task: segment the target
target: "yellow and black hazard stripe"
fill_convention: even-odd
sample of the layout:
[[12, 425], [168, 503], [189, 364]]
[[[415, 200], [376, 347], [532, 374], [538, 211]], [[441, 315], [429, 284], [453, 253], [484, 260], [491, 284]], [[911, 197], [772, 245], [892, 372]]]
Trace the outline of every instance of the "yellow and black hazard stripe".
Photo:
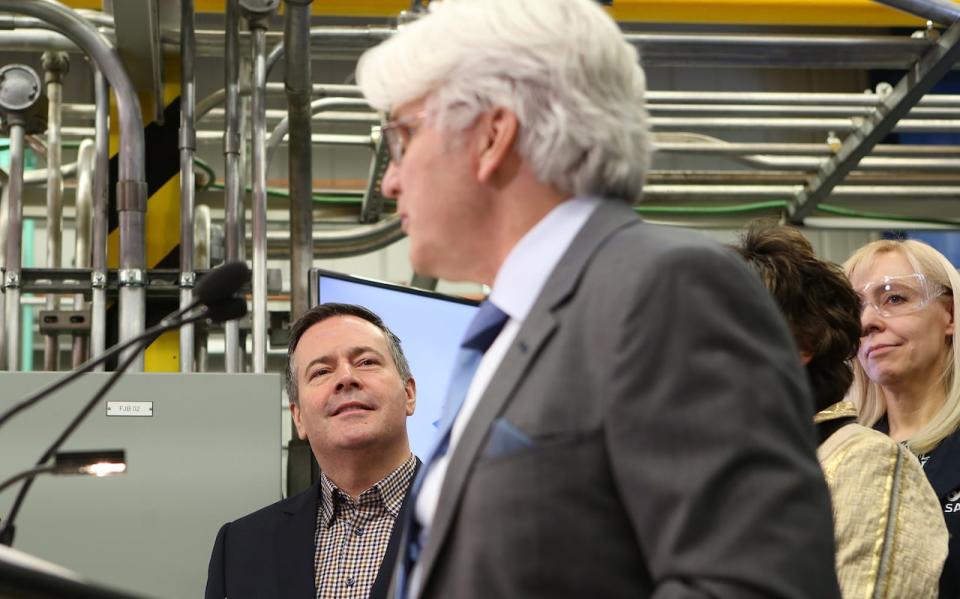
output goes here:
[[[148, 200], [145, 219], [146, 265], [148, 269], [163, 268], [179, 269], [180, 249], [179, 130], [180, 120], [179, 63], [174, 58], [165, 63], [165, 75], [163, 123], [151, 122], [145, 126], [145, 173]], [[119, 262], [119, 226], [116, 199], [116, 186], [119, 174], [118, 147], [118, 130], [111, 129], [111, 155], [109, 167], [108, 244], [108, 267], [117, 269]], [[145, 370], [157, 372], [179, 371], [179, 334], [175, 331], [159, 337], [145, 352]], [[178, 308], [179, 297], [153, 298], [148, 293], [146, 303], [146, 328], [155, 325], [166, 315]], [[115, 302], [107, 311], [107, 345], [117, 342], [119, 306]], [[140, 97], [146, 121], [152, 113], [150, 98]], [[119, 122], [113, 117], [112, 123]]]

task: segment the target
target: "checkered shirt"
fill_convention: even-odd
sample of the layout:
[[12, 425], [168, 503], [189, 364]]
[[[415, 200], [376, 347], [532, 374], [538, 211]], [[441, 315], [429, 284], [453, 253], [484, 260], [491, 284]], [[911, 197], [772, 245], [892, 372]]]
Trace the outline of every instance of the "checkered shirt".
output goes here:
[[387, 476], [361, 494], [356, 501], [341, 491], [325, 474], [321, 474], [321, 496], [317, 512], [314, 565], [316, 593], [316, 599], [367, 599], [371, 590], [390, 539], [394, 524], [415, 469], [416, 459], [411, 453], [410, 458]]

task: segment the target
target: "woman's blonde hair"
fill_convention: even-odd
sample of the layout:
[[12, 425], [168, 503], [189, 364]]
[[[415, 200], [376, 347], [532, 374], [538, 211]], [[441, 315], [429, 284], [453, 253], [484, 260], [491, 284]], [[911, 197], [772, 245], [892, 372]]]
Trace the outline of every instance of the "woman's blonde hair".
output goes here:
[[[952, 311], [954, 315], [960, 314], [960, 299], [953, 291], [960, 288], [960, 275], [950, 261], [937, 250], [922, 242], [914, 240], [879, 240], [870, 243], [857, 250], [843, 265], [846, 275], [852, 279], [855, 272], [863, 268], [869, 268], [877, 256], [897, 251], [906, 258], [916, 272], [921, 273], [930, 281], [950, 290], [946, 296], [952, 303]], [[929, 452], [960, 426], [960, 376], [955, 375], [960, 371], [960, 354], [954, 351], [952, 335], [949, 339], [948, 355], [941, 378], [947, 400], [934, 418], [909, 440], [908, 444], [912, 451], [919, 454]], [[886, 409], [880, 387], [868, 378], [859, 360], [853, 360], [854, 382], [848, 395], [858, 407], [861, 423], [866, 426], [873, 426], [885, 415]]]

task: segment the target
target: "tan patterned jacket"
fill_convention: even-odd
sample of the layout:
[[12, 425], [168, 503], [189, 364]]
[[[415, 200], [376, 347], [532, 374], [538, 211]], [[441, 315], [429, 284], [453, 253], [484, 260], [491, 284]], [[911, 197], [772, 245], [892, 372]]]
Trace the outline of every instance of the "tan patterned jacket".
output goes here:
[[[915, 456], [908, 450], [883, 433], [855, 424], [849, 424], [839, 429], [818, 447], [818, 457], [832, 496], [837, 552], [836, 558], [837, 572], [844, 599], [861, 598], [903, 598], [920, 599], [937, 597], [938, 583], [947, 551], [948, 535], [939, 502]], [[817, 414], [816, 422], [857, 415], [855, 407], [850, 402], [840, 402]]]

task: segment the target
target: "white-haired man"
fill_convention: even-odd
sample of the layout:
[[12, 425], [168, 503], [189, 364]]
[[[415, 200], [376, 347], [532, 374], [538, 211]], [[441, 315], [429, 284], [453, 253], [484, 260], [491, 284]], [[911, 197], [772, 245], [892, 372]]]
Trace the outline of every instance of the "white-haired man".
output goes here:
[[493, 291], [464, 342], [437, 441], [414, 485], [415, 510], [407, 525], [393, 584], [395, 597], [531, 597], [780, 597], [837, 598], [829, 498], [815, 455], [815, 439], [806, 417], [813, 407], [793, 343], [767, 293], [734, 254], [697, 236], [642, 224], [633, 212], [649, 162], [644, 73], [614, 22], [591, 0], [446, 0], [360, 59], [357, 80], [372, 105], [391, 114], [383, 129], [393, 159], [382, 184], [385, 194], [396, 198], [416, 271], [444, 278], [489, 283]]

